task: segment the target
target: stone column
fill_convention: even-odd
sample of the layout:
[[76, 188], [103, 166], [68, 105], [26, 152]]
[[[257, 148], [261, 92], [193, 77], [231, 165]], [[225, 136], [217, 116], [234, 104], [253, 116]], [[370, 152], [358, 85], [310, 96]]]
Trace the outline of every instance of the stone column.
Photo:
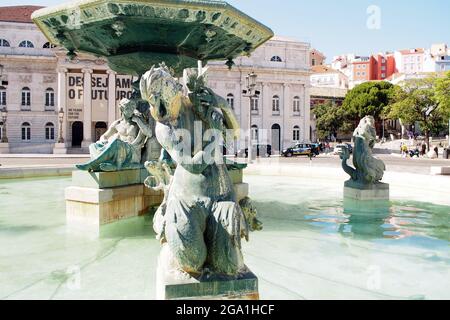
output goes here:
[[305, 142], [311, 142], [310, 128], [311, 124], [311, 115], [310, 96], [309, 85], [304, 83], [303, 87], [304, 95], [304, 100], [303, 98], [304, 104], [304, 110], [303, 114], [304, 116], [304, 120], [303, 124], [304, 126], [303, 135], [302, 135]]
[[287, 139], [291, 136], [293, 128], [288, 120], [289, 115], [291, 114], [290, 111], [290, 106], [291, 102], [290, 95], [290, 85], [284, 82], [283, 87], [283, 104], [281, 109], [282, 123], [283, 128], [281, 129], [282, 133], [281, 144], [280, 148], [282, 151], [285, 147], [285, 146], [289, 145], [291, 141]]
[[108, 128], [116, 119], [116, 72], [112, 71], [113, 70], [108, 70], [107, 72], [109, 76], [108, 77]]
[[83, 69], [84, 76], [83, 89], [83, 138], [82, 147], [87, 149], [92, 142], [92, 88], [91, 84], [92, 78], [92, 69]]
[[[67, 121], [68, 113], [66, 100], [67, 74], [67, 68], [61, 67], [57, 69], [58, 75], [57, 103], [58, 108], [57, 113], [62, 109], [64, 113], [62, 124], [61, 123], [62, 129], [62, 138], [64, 139], [64, 143], [55, 143], [53, 153], [58, 154], [63, 154], [67, 153], [67, 143], [69, 139], [68, 134], [69, 130], [68, 126], [71, 124]], [[57, 123], [60, 125], [60, 122]]]

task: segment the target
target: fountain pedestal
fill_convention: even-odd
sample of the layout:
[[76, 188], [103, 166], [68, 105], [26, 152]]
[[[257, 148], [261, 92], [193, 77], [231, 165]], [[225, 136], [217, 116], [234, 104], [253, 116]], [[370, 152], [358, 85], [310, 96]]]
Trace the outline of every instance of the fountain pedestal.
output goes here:
[[179, 280], [173, 277], [158, 274], [157, 281], [157, 300], [259, 300], [258, 283], [258, 279], [251, 271], [233, 279], [229, 278], [220, 278], [204, 280], [191, 279], [187, 280]]
[[[113, 172], [101, 172], [73, 171], [72, 176], [72, 186], [65, 189], [66, 211], [66, 218], [69, 226], [81, 230], [98, 231], [101, 225], [112, 223], [124, 219], [134, 217], [145, 214], [153, 207], [157, 208], [162, 202], [164, 197], [163, 191], [154, 191], [145, 187], [144, 182], [149, 175], [146, 169], [136, 169]], [[242, 170], [234, 170], [229, 173], [234, 186], [235, 193], [239, 201], [248, 196], [248, 185], [243, 182]]]
[[162, 202], [163, 196], [162, 192], [155, 192], [144, 187], [143, 182], [148, 175], [145, 169], [138, 169], [115, 172], [98, 172], [74, 171], [72, 175], [72, 186], [65, 189], [66, 211], [67, 223], [72, 226], [77, 226], [87, 229], [97, 229], [102, 225], [128, 218], [144, 214], [153, 206], [158, 206]]
[[350, 180], [345, 182], [344, 189], [344, 198], [358, 200], [366, 201], [373, 200], [389, 200], [389, 184], [384, 183], [366, 184], [359, 184], [354, 181]]
[[169, 271], [177, 268], [171, 265], [167, 265], [167, 261], [172, 261], [172, 259], [166, 259], [171, 255], [166, 242], [162, 247], [158, 260], [156, 279], [156, 295], [157, 300], [259, 300], [258, 283], [257, 277], [249, 270], [234, 276], [222, 276], [211, 274], [204, 274], [195, 278], [181, 273], [177, 271]]

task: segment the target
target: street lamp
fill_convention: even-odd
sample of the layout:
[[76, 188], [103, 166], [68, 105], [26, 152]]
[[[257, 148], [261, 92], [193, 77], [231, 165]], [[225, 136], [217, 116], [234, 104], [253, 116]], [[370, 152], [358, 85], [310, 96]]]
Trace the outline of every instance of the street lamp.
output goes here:
[[259, 92], [255, 91], [256, 85], [257, 75], [253, 72], [252, 72], [245, 77], [246, 83], [246, 90], [244, 90], [244, 96], [249, 98], [249, 102], [248, 125], [249, 132], [248, 145], [248, 163], [252, 163], [253, 144], [252, 141], [252, 122], [251, 118], [252, 112], [252, 99], [258, 96]]
[[61, 107], [58, 113], [59, 122], [58, 139], [58, 143], [64, 143], [64, 139], [62, 133], [62, 129], [64, 117], [64, 111]]
[[7, 110], [5, 106], [1, 111], [1, 116], [3, 124], [2, 129], [2, 134], [1, 143], [8, 143], [8, 141], [6, 129], [7, 114]]

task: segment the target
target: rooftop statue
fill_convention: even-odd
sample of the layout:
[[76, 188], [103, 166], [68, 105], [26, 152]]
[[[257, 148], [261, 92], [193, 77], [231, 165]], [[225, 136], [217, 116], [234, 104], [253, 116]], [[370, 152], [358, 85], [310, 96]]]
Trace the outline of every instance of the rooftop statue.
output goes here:
[[154, 129], [152, 125], [153, 120], [145, 117], [138, 109], [137, 103], [138, 99], [124, 99], [120, 101], [120, 109], [122, 116], [119, 120], [115, 121], [101, 137], [96, 143], [91, 144], [89, 148], [91, 159], [88, 163], [76, 166], [78, 169], [88, 171], [116, 171], [143, 168], [142, 159], [144, 146], [147, 146], [145, 153], [145, 160], [154, 155], [155, 151], [159, 154], [160, 148], [158, 144], [154, 142]]
[[[228, 171], [221, 151], [219, 157], [213, 156], [213, 162], [208, 160], [212, 150], [222, 150], [220, 135], [228, 129], [237, 129], [233, 114], [224, 100], [204, 85], [204, 79], [197, 75], [189, 78], [188, 85], [190, 92], [187, 96], [183, 94], [183, 87], [171, 74], [167, 67], [163, 64], [158, 68], [153, 68], [141, 78], [141, 93], [143, 98], [149, 102], [151, 113], [157, 122], [156, 127], [156, 135], [159, 142], [177, 164], [173, 175], [168, 165], [162, 160], [160, 164], [153, 162], [146, 163], [146, 168], [154, 175], [146, 184], [153, 188], [164, 188], [166, 195], [163, 205], [159, 208], [154, 221], [154, 228], [162, 244], [162, 250], [160, 260], [166, 271], [185, 277], [199, 277], [207, 271], [214, 274], [229, 275], [237, 275], [246, 271], [241, 250], [241, 237], [248, 238], [249, 228], [258, 230], [262, 227], [255, 217], [256, 213], [248, 199], [243, 203], [250, 221], [250, 226], [243, 211], [236, 198]], [[217, 134], [199, 143], [194, 138], [200, 129], [202, 138], [211, 129], [216, 129]]]
[[361, 120], [353, 134], [354, 142], [353, 162], [354, 168], [350, 167], [347, 163], [347, 161], [350, 157], [350, 151], [346, 148], [341, 149], [340, 157], [342, 161], [342, 166], [345, 172], [350, 175], [351, 179], [346, 184], [346, 186], [362, 187], [377, 184], [379, 184], [383, 177], [385, 169], [385, 164], [380, 160], [376, 158], [372, 155], [372, 150], [376, 142], [375, 119], [371, 116], [367, 116]]

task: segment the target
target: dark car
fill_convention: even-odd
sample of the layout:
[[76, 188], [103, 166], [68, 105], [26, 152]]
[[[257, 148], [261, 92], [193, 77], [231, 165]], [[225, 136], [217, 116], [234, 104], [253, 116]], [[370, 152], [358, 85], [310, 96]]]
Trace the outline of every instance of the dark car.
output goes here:
[[299, 143], [294, 146], [283, 150], [282, 152], [282, 156], [286, 157], [301, 156], [303, 155], [308, 156], [317, 156], [319, 153], [319, 148], [317, 145], [313, 144], [301, 143]]
[[[254, 149], [252, 150], [256, 150], [256, 156], [259, 157], [270, 157], [272, 154], [272, 149], [271, 145], [259, 144], [258, 145], [254, 145]], [[240, 150], [236, 153], [236, 157], [243, 157], [245, 154], [245, 158], [248, 158], [248, 148], [244, 149], [246, 150]]]

